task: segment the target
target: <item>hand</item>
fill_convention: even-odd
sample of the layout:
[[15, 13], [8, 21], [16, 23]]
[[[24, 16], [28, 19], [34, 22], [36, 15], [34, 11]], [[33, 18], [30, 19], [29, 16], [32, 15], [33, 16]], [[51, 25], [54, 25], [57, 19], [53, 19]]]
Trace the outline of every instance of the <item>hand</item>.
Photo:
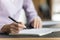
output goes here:
[[16, 34], [17, 33], [24, 28], [26, 28], [26, 26], [22, 23], [11, 23], [13, 24], [8, 24], [3, 26], [1, 30], [3, 33], [11, 33]]
[[35, 28], [42, 28], [42, 23], [41, 19], [37, 17], [37, 18], [34, 19], [31, 23], [31, 25]]

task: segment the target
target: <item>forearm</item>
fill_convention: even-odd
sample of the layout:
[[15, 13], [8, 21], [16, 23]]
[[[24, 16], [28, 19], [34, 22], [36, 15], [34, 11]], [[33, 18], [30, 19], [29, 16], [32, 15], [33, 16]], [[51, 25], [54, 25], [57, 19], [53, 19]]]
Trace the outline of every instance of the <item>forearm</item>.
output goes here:
[[32, 1], [33, 0], [25, 0], [24, 3], [24, 8], [28, 19], [29, 23], [36, 17], [39, 17], [34, 7], [34, 5]]

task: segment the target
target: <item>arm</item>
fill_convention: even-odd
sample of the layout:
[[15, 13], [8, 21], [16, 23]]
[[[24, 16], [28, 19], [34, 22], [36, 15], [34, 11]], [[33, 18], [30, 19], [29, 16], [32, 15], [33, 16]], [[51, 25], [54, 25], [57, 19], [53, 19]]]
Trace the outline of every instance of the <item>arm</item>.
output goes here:
[[[35, 10], [32, 0], [24, 0], [24, 6], [23, 7], [24, 7], [27, 16], [29, 24], [33, 22], [33, 24], [37, 24], [35, 23], [36, 22], [38, 21], [39, 23], [41, 19], [39, 17], [37, 14], [36, 10]], [[37, 21], [35, 19], [39, 19]], [[34, 21], [34, 22], [33, 22]]]
[[34, 7], [32, 0], [24, 0], [24, 7], [27, 17], [29, 20], [30, 23], [35, 17], [38, 17], [37, 13]]
[[[25, 28], [25, 25], [22, 23], [21, 22], [17, 23], [10, 21], [8, 18], [9, 15], [7, 14], [13, 14], [17, 12], [16, 10], [17, 10], [12, 3], [9, 2], [9, 0], [0, 0], [0, 11], [1, 9], [0, 14], [2, 14], [4, 15], [0, 15], [0, 20], [1, 18], [0, 23], [0, 32], [5, 33], [17, 33], [21, 30]], [[2, 13], [2, 12], [3, 12], [4, 13]]]

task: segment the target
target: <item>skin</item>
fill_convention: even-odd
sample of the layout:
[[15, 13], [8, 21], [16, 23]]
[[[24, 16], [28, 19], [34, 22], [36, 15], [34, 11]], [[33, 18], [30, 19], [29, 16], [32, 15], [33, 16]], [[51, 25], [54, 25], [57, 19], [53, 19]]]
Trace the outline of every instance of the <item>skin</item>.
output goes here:
[[[19, 22], [21, 23], [16, 24], [18, 23], [7, 24], [2, 27], [1, 31], [4, 33], [11, 33], [15, 34], [22, 30], [23, 29], [27, 27], [24, 25], [24, 23]], [[42, 22], [40, 18], [35, 18], [31, 23], [31, 24], [33, 27], [39, 29], [37, 28], [42, 28]]]
[[32, 22], [31, 24], [33, 27], [39, 29], [37, 28], [42, 28], [42, 22], [40, 18], [35, 18]]

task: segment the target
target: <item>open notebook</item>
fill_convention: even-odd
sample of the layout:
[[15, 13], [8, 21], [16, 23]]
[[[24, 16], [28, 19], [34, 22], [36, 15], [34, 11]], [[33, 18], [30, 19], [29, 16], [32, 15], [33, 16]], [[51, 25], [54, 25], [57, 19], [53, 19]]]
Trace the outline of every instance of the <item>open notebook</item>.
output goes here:
[[39, 29], [26, 29], [22, 30], [17, 34], [8, 34], [11, 35], [36, 35], [41, 36], [46, 35], [50, 33], [60, 31], [60, 28], [43, 28]]

